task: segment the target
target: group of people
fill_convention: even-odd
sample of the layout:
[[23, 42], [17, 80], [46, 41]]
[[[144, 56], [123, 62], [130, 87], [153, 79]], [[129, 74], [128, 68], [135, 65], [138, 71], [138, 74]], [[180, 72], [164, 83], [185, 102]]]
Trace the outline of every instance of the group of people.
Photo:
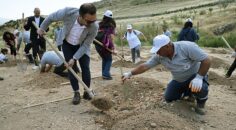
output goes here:
[[[49, 51], [43, 54], [46, 50], [45, 39], [42, 38], [48, 30], [49, 25], [53, 22], [63, 22], [63, 29], [58, 29], [60, 36], [55, 37], [58, 46], [62, 47], [62, 52], [59, 53], [64, 56], [64, 57], [69, 66], [76, 72], [80, 72], [77, 65], [77, 60], [80, 66], [82, 77], [82, 81], [90, 88], [91, 79], [90, 68], [90, 51], [91, 43], [94, 43], [96, 50], [102, 59], [102, 76], [104, 80], [112, 80], [110, 72], [112, 61], [112, 55], [117, 53], [115, 51], [114, 38], [116, 34], [116, 23], [113, 17], [112, 11], [108, 10], [105, 12], [101, 21], [97, 23], [96, 8], [92, 3], [86, 3], [81, 5], [79, 9], [66, 7], [48, 15], [46, 19], [40, 17], [40, 12], [38, 8], [35, 9], [35, 16], [28, 18], [28, 21], [24, 28], [27, 30], [31, 29], [30, 34], [30, 38], [33, 49], [33, 57], [35, 65], [38, 65], [37, 58], [37, 54], [41, 59], [41, 72], [45, 72], [49, 71], [53, 64], [55, 68], [54, 72], [63, 76], [68, 75], [74, 94], [72, 102], [75, 105], [79, 104], [81, 100], [78, 81], [68, 69], [68, 74], [62, 73], [66, 68], [63, 62], [57, 56], [55, 52]], [[204, 109], [203, 109], [208, 98], [208, 75], [207, 73], [210, 67], [211, 61], [209, 56], [194, 42], [200, 38], [192, 27], [192, 22], [190, 18], [186, 22], [184, 27], [181, 31], [177, 42], [173, 42], [170, 40], [171, 34], [165, 27], [163, 34], [156, 36], [153, 40], [153, 46], [150, 51], [153, 55], [149, 60], [144, 63], [139, 65], [131, 71], [123, 73], [122, 78], [124, 82], [131, 77], [135, 75], [140, 74], [154, 67], [159, 64], [163, 64], [172, 73], [172, 79], [167, 86], [164, 96], [165, 102], [169, 102], [181, 99], [186, 96], [193, 98], [197, 101], [196, 112], [200, 114], [204, 114]], [[131, 24], [127, 24], [127, 31], [122, 38], [127, 40], [130, 47], [133, 62], [136, 63], [140, 60], [140, 51], [141, 43], [138, 36], [141, 35], [145, 38], [142, 32], [133, 29]], [[91, 100], [91, 98], [85, 90], [82, 97], [86, 100]], [[235, 68], [236, 62], [227, 74], [228, 78]], [[32, 25], [32, 21], [35, 21], [40, 28], [38, 30]], [[96, 39], [103, 44], [102, 46], [93, 41]], [[10, 40], [7, 44], [13, 45]], [[15, 37], [10, 35], [7, 37]], [[57, 40], [58, 37], [62, 40]]]

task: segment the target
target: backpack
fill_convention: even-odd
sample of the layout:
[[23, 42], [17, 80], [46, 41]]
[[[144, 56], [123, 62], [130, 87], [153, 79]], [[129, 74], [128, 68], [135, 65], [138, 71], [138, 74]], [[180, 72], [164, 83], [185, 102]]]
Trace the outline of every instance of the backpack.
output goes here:
[[[133, 31], [136, 36], [138, 36], [136, 31], [134, 29]], [[126, 32], [125, 35], [126, 39], [127, 37], [127, 33], [129, 32]]]

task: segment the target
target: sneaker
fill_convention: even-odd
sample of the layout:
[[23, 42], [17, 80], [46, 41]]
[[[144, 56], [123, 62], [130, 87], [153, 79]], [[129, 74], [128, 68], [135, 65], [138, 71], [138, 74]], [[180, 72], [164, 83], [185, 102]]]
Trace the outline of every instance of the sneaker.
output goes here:
[[114, 78], [110, 77], [103, 76], [103, 79], [106, 80], [112, 80]]
[[74, 96], [72, 102], [75, 106], [76, 105], [80, 103], [80, 93], [78, 92], [74, 92]]
[[135, 59], [135, 64], [139, 63], [141, 60], [142, 59], [139, 58]]
[[196, 109], [195, 107], [195, 112], [200, 115], [205, 115], [205, 108], [204, 110], [205, 103], [201, 104], [197, 104]]
[[35, 70], [39, 69], [39, 66], [33, 66], [32, 69]]

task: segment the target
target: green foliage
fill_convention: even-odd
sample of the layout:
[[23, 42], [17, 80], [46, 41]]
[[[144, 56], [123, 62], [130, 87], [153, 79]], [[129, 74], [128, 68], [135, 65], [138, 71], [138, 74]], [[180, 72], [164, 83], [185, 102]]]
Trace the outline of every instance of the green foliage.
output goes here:
[[234, 0], [219, 0], [218, 3], [219, 7], [225, 9], [228, 7], [229, 3], [236, 1]]
[[182, 20], [176, 15], [172, 16], [171, 19], [172, 19], [174, 24], [181, 25], [182, 24]]
[[209, 8], [210, 15], [212, 13], [213, 9], [214, 8]]

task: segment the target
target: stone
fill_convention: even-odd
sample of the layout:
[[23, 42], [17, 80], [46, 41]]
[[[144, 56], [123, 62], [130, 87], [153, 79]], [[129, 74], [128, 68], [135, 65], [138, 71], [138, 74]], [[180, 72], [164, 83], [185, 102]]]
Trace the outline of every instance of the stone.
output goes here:
[[157, 124], [156, 123], [152, 123], [149, 125], [153, 128], [156, 128], [157, 126]]

